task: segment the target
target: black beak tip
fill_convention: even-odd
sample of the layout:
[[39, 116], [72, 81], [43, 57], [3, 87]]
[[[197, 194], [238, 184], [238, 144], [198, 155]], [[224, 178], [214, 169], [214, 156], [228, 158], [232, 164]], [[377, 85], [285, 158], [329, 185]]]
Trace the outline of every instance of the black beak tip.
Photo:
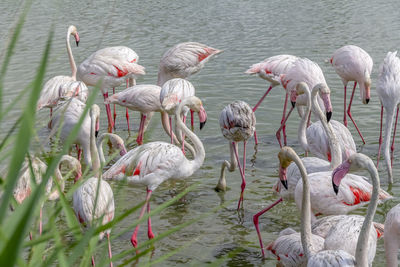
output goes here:
[[291, 104], [293, 108], [295, 108], [296, 102], [291, 101]]
[[202, 122], [200, 122], [200, 130], [202, 130], [202, 129], [206, 123], [206, 121]]
[[331, 112], [326, 112], [327, 122], [329, 122], [332, 116], [332, 112], [330, 111]]
[[336, 195], [338, 194], [339, 188], [339, 187], [332, 182], [333, 188]]
[[95, 131], [95, 136], [97, 139], [99, 131]]
[[76, 41], [77, 48], [79, 45], [79, 41]]
[[366, 100], [366, 104], [368, 104], [370, 100], [368, 97]]
[[288, 184], [287, 180], [281, 180], [281, 182], [285, 188], [287, 191], [288, 189]]

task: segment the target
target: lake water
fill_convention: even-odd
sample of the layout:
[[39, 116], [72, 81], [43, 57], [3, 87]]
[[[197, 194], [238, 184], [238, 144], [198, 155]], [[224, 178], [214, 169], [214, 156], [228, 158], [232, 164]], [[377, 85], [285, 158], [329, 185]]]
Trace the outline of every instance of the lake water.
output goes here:
[[[81, 38], [78, 48], [71, 42], [77, 65], [96, 50], [108, 46], [125, 45], [135, 50], [140, 57], [140, 64], [146, 67], [146, 75], [137, 80], [137, 84], [156, 83], [159, 59], [166, 50], [180, 42], [197, 41], [225, 51], [209, 61], [201, 72], [190, 78], [207, 111], [208, 119], [206, 127], [200, 132], [196, 130], [205, 147], [206, 157], [204, 164], [193, 176], [184, 181], [163, 184], [154, 192], [151, 204], [153, 208], [163, 203], [188, 186], [199, 181], [199, 186], [182, 200], [152, 218], [155, 235], [208, 212], [222, 203], [234, 200], [228, 206], [157, 243], [152, 259], [156, 259], [184, 245], [181, 251], [166, 260], [162, 265], [203, 265], [214, 261], [241, 247], [241, 251], [224, 262], [224, 266], [275, 266], [276, 260], [272, 257], [262, 260], [252, 216], [277, 198], [270, 189], [277, 179], [279, 145], [275, 137], [275, 131], [279, 126], [284, 94], [282, 87], [274, 88], [257, 111], [257, 131], [260, 143], [255, 154], [253, 139], [248, 142], [246, 172], [247, 184], [242, 218], [235, 212], [240, 190], [241, 179], [238, 171], [227, 174], [228, 192], [216, 193], [214, 189], [220, 174], [221, 163], [229, 157], [228, 143], [221, 134], [218, 121], [220, 111], [233, 100], [244, 100], [253, 106], [267, 89], [267, 82], [255, 76], [249, 76], [242, 73], [251, 65], [276, 54], [291, 54], [311, 59], [320, 65], [332, 92], [331, 97], [334, 109], [333, 119], [341, 121], [343, 116], [343, 84], [327, 60], [337, 48], [347, 44], [355, 44], [366, 50], [374, 60], [372, 79], [371, 102], [367, 105], [362, 104], [357, 90], [352, 112], [367, 142], [364, 146], [350, 121], [349, 126], [359, 150], [376, 160], [378, 146], [380, 105], [375, 90], [379, 66], [388, 51], [396, 50], [400, 42], [400, 25], [398, 18], [399, 2], [392, 0], [379, 4], [375, 1], [287, 1], [209, 1], [67, 1], [54, 1], [42, 0], [33, 2], [5, 79], [5, 105], [13, 103], [17, 94], [31, 82], [38, 67], [51, 24], [56, 26], [46, 80], [56, 75], [71, 75], [65, 48], [65, 36], [68, 25], [76, 25]], [[262, 233], [265, 242], [273, 241], [286, 226], [299, 230], [300, 220], [294, 203], [285, 203], [276, 207], [260, 219]], [[21, 9], [14, 1], [2, 1], [0, 5], [3, 14], [0, 18], [0, 55], [4, 55], [10, 32]], [[145, 199], [145, 188], [126, 186], [116, 198], [118, 212], [137, 204]], [[394, 170], [395, 183], [389, 192], [395, 196], [393, 200], [379, 206], [374, 220], [383, 224], [386, 212], [398, 202], [400, 165], [399, 153], [395, 151]], [[149, 128], [145, 141], [168, 140], [159, 123], [159, 116], [155, 115]], [[295, 115], [288, 122], [288, 144], [302, 154], [296, 135], [298, 124]], [[112, 241], [113, 252], [117, 253], [130, 247], [130, 231]], [[123, 109], [119, 107], [115, 132], [126, 139], [128, 135]], [[374, 265], [381, 267], [384, 263], [383, 240], [379, 240]], [[39, 112], [38, 129], [47, 125], [48, 109]], [[123, 230], [138, 217], [138, 212], [122, 222], [116, 232]], [[100, 94], [96, 102], [103, 108], [101, 131], [106, 131], [106, 118]], [[387, 175], [382, 163], [380, 170], [382, 188], [387, 189]], [[146, 225], [142, 225], [138, 238], [139, 243], [147, 240]], [[136, 132], [139, 122], [139, 114], [131, 112]], [[11, 119], [2, 125], [2, 134], [13, 124]], [[9, 118], [16, 118], [20, 111], [14, 108]], [[39, 130], [40, 138], [44, 138], [46, 130]], [[365, 214], [366, 209], [360, 209], [356, 214]], [[105, 251], [99, 251], [97, 256], [105, 255]], [[137, 137], [133, 134], [130, 141]]]

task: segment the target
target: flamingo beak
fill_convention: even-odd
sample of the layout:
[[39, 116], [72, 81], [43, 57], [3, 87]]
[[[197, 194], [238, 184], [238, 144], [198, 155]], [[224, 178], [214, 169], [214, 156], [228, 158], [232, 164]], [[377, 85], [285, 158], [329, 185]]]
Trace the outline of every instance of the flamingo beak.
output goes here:
[[291, 104], [293, 108], [295, 108], [297, 96], [297, 94], [296, 90], [292, 90], [294, 91], [291, 91], [290, 98]]
[[125, 156], [123, 155], [127, 154], [127, 151], [124, 145], [122, 144], [119, 145], [120, 151], [120, 156]]
[[348, 160], [345, 161], [332, 171], [332, 181], [333, 189], [336, 194], [338, 194], [339, 188], [341, 181], [349, 171], [351, 164], [352, 163]]
[[82, 172], [80, 168], [76, 171], [76, 177], [75, 175], [74, 183], [75, 183], [79, 180], [82, 175]]
[[78, 33], [76, 33], [75, 37], [77, 48], [79, 46], [80, 38]]
[[198, 113], [200, 124], [200, 131], [203, 128], [207, 120], [207, 115], [205, 110], [203, 106], [202, 105]]
[[288, 185], [287, 178], [286, 174], [287, 168], [283, 168], [280, 164], [279, 171], [279, 177], [282, 184], [284, 186], [287, 191], [288, 189]]
[[330, 111], [331, 112], [326, 112], [327, 123], [328, 122], [329, 122], [332, 116], [332, 112]]
[[321, 98], [323, 101], [324, 107], [325, 107], [327, 122], [329, 122], [331, 118], [332, 114], [332, 106], [330, 98], [330, 93], [320, 93]]
[[96, 137], [97, 138], [98, 137], [99, 129], [100, 125], [99, 127], [99, 120], [96, 121], [95, 138]]

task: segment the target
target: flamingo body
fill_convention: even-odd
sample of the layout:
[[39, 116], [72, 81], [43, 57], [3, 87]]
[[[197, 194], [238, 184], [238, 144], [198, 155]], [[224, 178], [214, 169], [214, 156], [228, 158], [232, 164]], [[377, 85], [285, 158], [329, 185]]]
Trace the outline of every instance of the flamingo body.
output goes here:
[[394, 267], [398, 266], [398, 250], [400, 247], [400, 241], [399, 237], [400, 231], [400, 204], [398, 204], [389, 211], [386, 216], [385, 225], [385, 233], [384, 237], [385, 245], [385, 249], [386, 263], [388, 267]]

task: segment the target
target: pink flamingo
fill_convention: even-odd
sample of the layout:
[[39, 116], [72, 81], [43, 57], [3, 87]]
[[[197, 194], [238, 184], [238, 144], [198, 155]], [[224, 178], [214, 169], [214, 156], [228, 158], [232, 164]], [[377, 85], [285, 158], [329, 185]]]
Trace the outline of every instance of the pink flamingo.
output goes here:
[[[35, 157], [29, 160], [28, 159], [23, 163], [18, 180], [13, 192], [15, 200], [20, 204], [31, 194], [32, 188], [31, 181], [34, 180], [38, 184], [42, 182], [42, 177], [47, 169], [47, 165], [43, 162], [37, 157]], [[67, 155], [63, 155], [55, 171], [55, 176], [60, 186], [62, 192], [64, 190], [65, 180], [62, 175], [60, 169], [61, 164], [65, 163], [69, 167], [67, 168], [73, 170], [77, 173], [75, 179], [79, 179], [81, 175], [81, 166], [78, 160], [72, 157]], [[48, 200], [55, 200], [59, 198], [59, 193], [57, 189], [52, 189], [53, 181], [51, 177], [48, 181], [45, 189]], [[40, 208], [39, 235], [42, 233], [42, 214], [43, 202]], [[32, 171], [34, 175], [32, 176]]]
[[[130, 48], [123, 46], [115, 46], [113, 47], [107, 47], [99, 50], [92, 54], [78, 66], [77, 75], [78, 79], [82, 81], [87, 85], [91, 86], [95, 86], [100, 82], [100, 88], [103, 94], [105, 101], [108, 97], [107, 88], [114, 88], [120, 85], [127, 80], [129, 80], [129, 84], [133, 85], [135, 75], [145, 75], [144, 67], [136, 63], [139, 59], [138, 55]], [[106, 109], [108, 121], [108, 131], [111, 132], [114, 124], [111, 114], [110, 104], [106, 104]], [[128, 129], [129, 127], [129, 115], [127, 115]]]
[[77, 68], [74, 59], [70, 43], [70, 35], [74, 36], [77, 47], [80, 40], [79, 35], [75, 26], [71, 25], [68, 29], [66, 39], [66, 45], [70, 64], [72, 73], [71, 76], [56, 76], [47, 81], [43, 87], [37, 104], [37, 111], [45, 107], [50, 108], [50, 118], [52, 115], [52, 108], [56, 106], [59, 100], [64, 97], [70, 97], [77, 96], [81, 101], [85, 102], [87, 98], [88, 94], [88, 90], [85, 84], [81, 82], [76, 81]]
[[[387, 114], [386, 119], [384, 145], [384, 153], [388, 176], [389, 183], [393, 183], [392, 164], [394, 149], [394, 143], [399, 110], [398, 106], [400, 103], [400, 60], [397, 56], [397, 51], [395, 52], [388, 52], [381, 66], [376, 90], [381, 103], [381, 113], [380, 132], [377, 165], [378, 168], [382, 143], [382, 132], [383, 110], [384, 108]], [[389, 151], [390, 139], [393, 125], [394, 113], [397, 105], [396, 119], [391, 150], [391, 156]]]
[[[86, 104], [82, 102], [75, 98], [69, 100], [61, 103], [56, 107], [56, 111], [54, 116], [49, 125], [51, 125], [51, 129], [50, 136], [55, 135], [61, 126], [60, 139], [62, 141], [66, 140], [72, 130], [79, 120], [82, 115], [85, 108]], [[81, 146], [83, 150], [84, 159], [87, 166], [92, 166], [92, 156], [90, 151], [91, 117], [87, 114], [80, 128], [79, 132], [75, 141], [76, 144]], [[126, 149], [123, 140], [118, 136], [112, 133], [109, 137], [114, 147], [119, 150], [121, 156], [126, 154]], [[99, 128], [99, 124], [96, 120], [96, 137]], [[78, 160], [80, 160], [80, 155], [81, 151], [78, 148]], [[104, 159], [104, 155], [101, 155], [101, 158]]]
[[[222, 164], [221, 169], [221, 175], [218, 183], [216, 187], [217, 191], [226, 191], [225, 167], [232, 173], [238, 164], [239, 170], [242, 180], [240, 196], [237, 209], [239, 210], [242, 203], [243, 208], [243, 196], [246, 183], [245, 177], [246, 151], [246, 142], [253, 135], [255, 131], [256, 119], [253, 111], [247, 103], [242, 101], [235, 101], [228, 105], [222, 110], [219, 121], [221, 130], [223, 135], [229, 142], [231, 158], [230, 162], [225, 160]], [[241, 142], [242, 140], [244, 144], [243, 157], [243, 168], [240, 164], [238, 153], [238, 146], [237, 142]]]
[[[100, 159], [96, 144], [95, 136], [96, 124], [99, 120], [100, 110], [97, 105], [93, 105], [90, 111], [90, 118], [91, 122], [90, 133], [90, 152], [92, 156], [94, 177], [88, 179], [73, 193], [73, 206], [76, 216], [80, 222], [85, 225], [91, 225], [96, 220], [102, 218], [102, 223], [103, 225], [113, 220], [115, 210], [113, 192], [110, 186], [106, 181], [102, 180], [101, 173]], [[112, 256], [110, 240], [110, 229], [105, 231], [107, 236], [108, 244], [108, 250], [110, 261], [110, 266], [112, 267], [112, 263], [111, 260]], [[104, 235], [103, 231], [100, 235], [100, 239], [102, 239]], [[92, 255], [92, 264], [94, 267], [94, 258]]]
[[[150, 206], [149, 200], [152, 193], [162, 182], [171, 178], [186, 178], [192, 175], [196, 170], [200, 168], [204, 161], [205, 153], [203, 145], [200, 139], [191, 131], [186, 126], [180, 117], [183, 107], [187, 106], [191, 109], [199, 114], [200, 124], [201, 129], [206, 121], [207, 116], [200, 100], [197, 97], [193, 96], [184, 99], [177, 108], [175, 113], [177, 125], [187, 136], [193, 142], [195, 151], [193, 160], [188, 160], [182, 152], [180, 148], [172, 144], [161, 142], [153, 142], [147, 143], [132, 150], [122, 157], [103, 174], [104, 179], [125, 180], [129, 183], [146, 185], [147, 189], [146, 199], [140, 213], [139, 220], [143, 217], [146, 207], [149, 214]], [[139, 229], [139, 225], [137, 225], [131, 237], [131, 242], [134, 247], [137, 247], [137, 234]], [[154, 237], [151, 226], [151, 221], [149, 216], [148, 221], [148, 235], [149, 239]]]
[[[331, 154], [327, 135], [322, 121], [324, 116], [317, 100], [318, 91], [323, 102], [326, 112], [326, 117], [336, 136], [342, 152], [342, 159], [347, 158], [348, 154], [355, 153], [356, 151], [356, 146], [349, 129], [339, 122], [334, 120], [330, 120], [332, 113], [332, 109], [330, 99], [330, 89], [324, 84], [319, 84], [315, 86], [311, 92], [306, 83], [302, 82], [296, 86], [296, 92], [298, 96], [296, 100], [296, 106], [305, 104], [306, 108], [299, 126], [298, 135], [299, 133], [299, 141], [301, 145], [306, 152], [310, 152], [322, 159], [330, 161], [331, 159]], [[317, 122], [313, 123], [307, 128], [307, 123], [311, 109], [312, 105], [312, 111], [319, 119]]]
[[[370, 90], [371, 80], [370, 75], [372, 71], [373, 61], [369, 54], [360, 47], [352, 45], [347, 45], [336, 50], [330, 60], [330, 61], [336, 72], [342, 80], [344, 87], [344, 124], [347, 128], [347, 123], [346, 108], [347, 110], [347, 114], [352, 121], [358, 132], [364, 144], [365, 144], [364, 139], [351, 114], [351, 107], [357, 82], [359, 84], [361, 97], [363, 104], [368, 104], [370, 97]], [[346, 105], [346, 95], [347, 83], [350, 81], [354, 81], [354, 85], [348, 108]]]
[[385, 249], [386, 262], [386, 266], [390, 267], [394, 267], [398, 266], [398, 250], [400, 247], [399, 233], [400, 227], [400, 203], [390, 210], [387, 214], [384, 227], [385, 229], [384, 241]]
[[[135, 85], [137, 86], [130, 87], [121, 92], [115, 94], [109, 97], [105, 102], [106, 104], [110, 104], [114, 103], [119, 105], [124, 106], [132, 110], [139, 111], [141, 112], [141, 118], [138, 136], [136, 140], [139, 145], [143, 144], [143, 136], [146, 130], [151, 118], [155, 112], [160, 112], [161, 116], [161, 121], [164, 128], [168, 135], [172, 134], [169, 127], [168, 114], [163, 110], [160, 100], [160, 96], [161, 88], [156, 85]], [[172, 133], [173, 138], [175, 143], [179, 145], [179, 142], [176, 138], [174, 134]], [[189, 144], [189, 149], [194, 150]]]
[[[296, 60], [300, 58], [290, 55], [277, 55], [268, 58], [263, 61], [259, 63], [254, 64], [244, 73], [249, 74], [258, 74], [259, 77], [268, 81], [270, 84], [269, 88], [253, 108], [254, 113], [273, 87], [281, 84], [281, 75], [286, 74]], [[286, 130], [284, 122], [285, 118], [289, 92], [286, 89], [286, 87], [283, 88], [286, 90], [285, 100], [281, 122], [282, 132], [283, 130], [284, 144], [286, 145], [287, 142], [286, 137]], [[256, 132], [255, 133], [255, 139], [256, 145], [258, 142]], [[276, 134], [277, 136], [280, 135], [280, 129]], [[280, 142], [280, 136], [277, 140]]]

